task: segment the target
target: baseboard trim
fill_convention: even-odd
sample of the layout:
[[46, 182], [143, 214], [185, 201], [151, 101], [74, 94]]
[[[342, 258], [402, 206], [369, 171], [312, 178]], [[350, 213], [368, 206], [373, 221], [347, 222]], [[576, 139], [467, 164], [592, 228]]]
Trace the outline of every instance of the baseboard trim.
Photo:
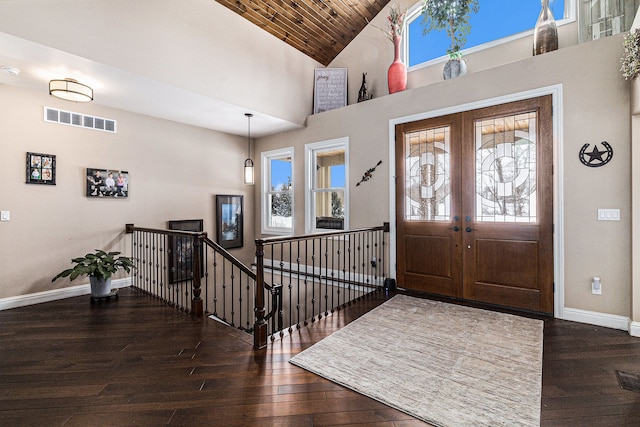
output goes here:
[[[588, 324], [627, 331], [631, 334], [630, 323], [630, 318], [628, 317], [603, 313], [570, 308], [565, 307], [563, 319], [565, 320]], [[640, 333], [640, 322], [637, 326], [638, 331], [636, 332]]]
[[[0, 299], [0, 311], [9, 309], [58, 300], [78, 296], [87, 295], [91, 294], [90, 285], [87, 281], [87, 283], [80, 285], [29, 294], [5, 298]], [[131, 278], [124, 278], [112, 280], [112, 288], [122, 288], [131, 286]]]
[[636, 322], [629, 320], [629, 334], [632, 336], [636, 337], [640, 337], [640, 322]]

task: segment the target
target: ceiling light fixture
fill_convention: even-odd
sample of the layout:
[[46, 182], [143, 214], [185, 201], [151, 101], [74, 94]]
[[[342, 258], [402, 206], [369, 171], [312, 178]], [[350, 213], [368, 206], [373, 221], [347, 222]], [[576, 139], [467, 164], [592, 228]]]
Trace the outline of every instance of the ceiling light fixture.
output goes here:
[[250, 185], [254, 184], [254, 163], [251, 158], [251, 153], [250, 149], [251, 145], [251, 132], [250, 121], [253, 114], [249, 113], [244, 113], [248, 120], [248, 154], [247, 158], [244, 163], [244, 183]]
[[2, 69], [5, 74], [13, 76], [17, 76], [19, 75], [21, 70], [15, 67], [9, 66], [3, 66]]
[[93, 100], [93, 89], [86, 85], [80, 83], [76, 80], [68, 78], [62, 80], [58, 79], [49, 81], [49, 91], [50, 95], [66, 100], [78, 102], [88, 102]]

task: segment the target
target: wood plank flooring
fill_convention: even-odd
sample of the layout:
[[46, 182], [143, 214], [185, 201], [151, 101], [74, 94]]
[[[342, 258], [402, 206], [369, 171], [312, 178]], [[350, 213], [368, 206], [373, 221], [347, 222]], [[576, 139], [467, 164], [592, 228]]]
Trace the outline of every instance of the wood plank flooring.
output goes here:
[[[73, 298], [0, 312], [0, 426], [157, 426], [161, 425], [252, 426], [389, 426], [406, 427], [427, 425], [405, 414], [288, 364], [291, 357], [384, 301], [385, 294], [369, 297], [274, 342], [265, 350], [253, 350], [251, 336], [209, 319], [194, 319], [148, 296], [129, 289], [121, 289], [119, 301], [90, 305], [88, 296]], [[629, 336], [626, 332], [556, 320], [546, 319], [545, 324], [541, 426], [640, 426], [640, 393], [623, 390], [618, 386], [615, 369], [640, 375], [640, 339]]]

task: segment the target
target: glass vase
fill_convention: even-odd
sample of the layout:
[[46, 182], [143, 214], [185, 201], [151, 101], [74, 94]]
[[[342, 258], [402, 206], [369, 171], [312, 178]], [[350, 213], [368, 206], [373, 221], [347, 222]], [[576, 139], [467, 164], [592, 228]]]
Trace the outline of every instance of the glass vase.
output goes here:
[[558, 49], [558, 38], [556, 22], [549, 7], [549, 0], [541, 0], [542, 8], [534, 30], [533, 56], [556, 50]]

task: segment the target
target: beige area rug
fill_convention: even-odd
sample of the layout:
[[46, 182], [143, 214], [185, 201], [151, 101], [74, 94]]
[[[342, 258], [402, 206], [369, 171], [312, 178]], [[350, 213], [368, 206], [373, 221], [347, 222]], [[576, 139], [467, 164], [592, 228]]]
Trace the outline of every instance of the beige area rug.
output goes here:
[[542, 321], [517, 316], [405, 296], [397, 296], [292, 358], [291, 363], [395, 408], [435, 426], [540, 426], [543, 327]]

